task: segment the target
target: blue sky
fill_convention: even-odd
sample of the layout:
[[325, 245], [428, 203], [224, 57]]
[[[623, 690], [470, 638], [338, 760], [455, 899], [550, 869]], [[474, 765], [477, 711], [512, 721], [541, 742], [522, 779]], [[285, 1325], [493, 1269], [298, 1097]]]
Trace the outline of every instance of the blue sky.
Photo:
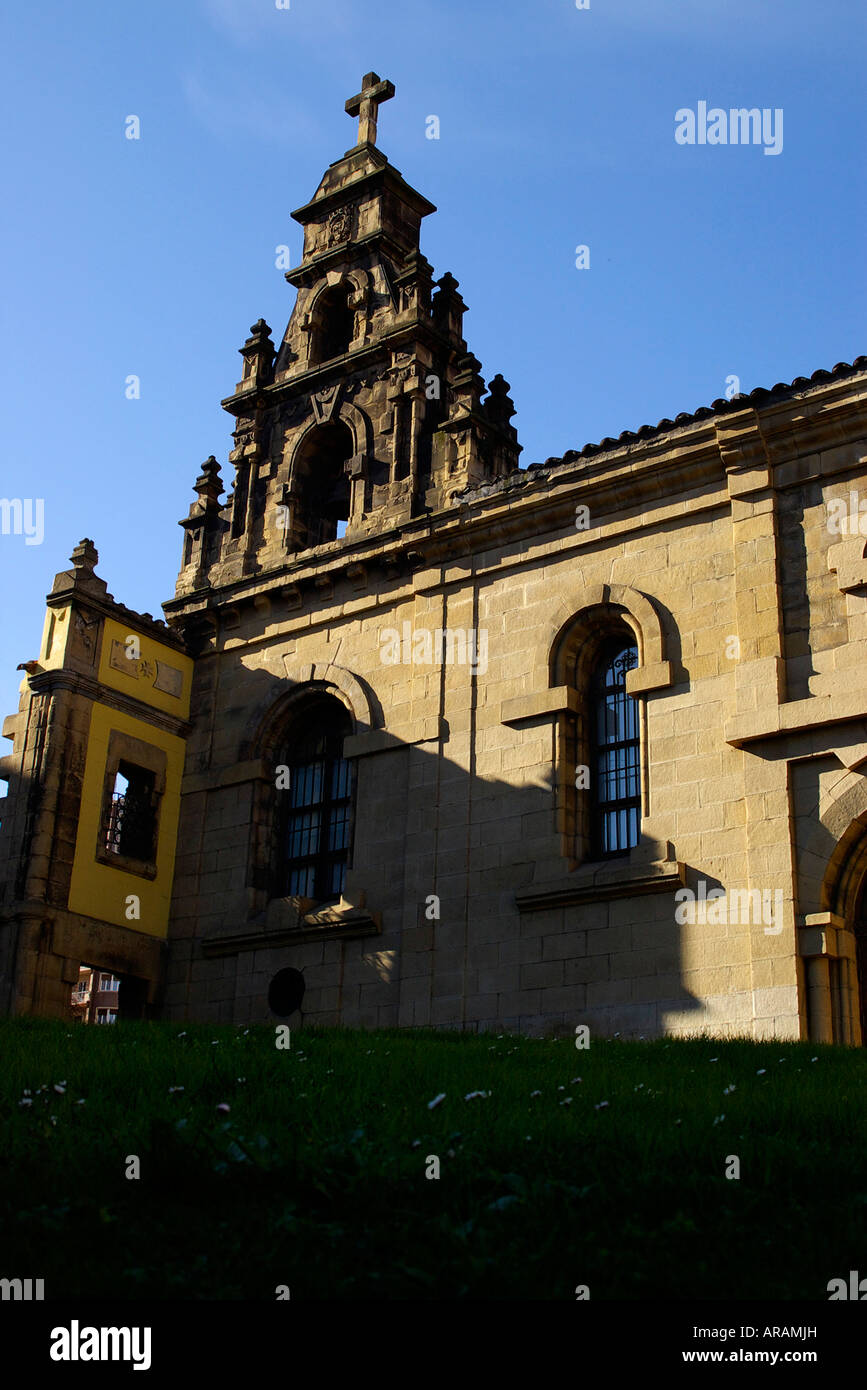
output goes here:
[[[524, 465], [713, 401], [734, 373], [746, 392], [865, 353], [863, 58], [867, 12], [853, 0], [592, 0], [584, 11], [571, 0], [290, 0], [153, 0], [137, 5], [49, 0], [6, 14], [2, 95], [6, 147], [2, 331], [6, 400], [1, 497], [45, 499], [44, 541], [0, 534], [0, 710], [17, 708], [17, 663], [37, 655], [45, 594], [81, 536], [96, 540], [102, 576], [118, 600], [156, 615], [173, 592], [185, 516], [200, 463], [212, 452], [226, 466], [231, 420], [218, 406], [240, 376], [237, 349], [260, 314], [282, 336], [294, 297], [274, 259], [284, 242], [300, 260], [301, 231], [288, 214], [311, 197], [326, 166], [355, 143], [355, 125], [342, 109], [369, 69], [395, 81], [398, 96], [382, 108], [378, 144], [405, 177], [440, 209], [423, 224], [422, 248], [438, 275], [452, 271], [469, 306], [464, 333], [488, 380], [499, 371], [511, 382]], [[675, 112], [702, 102], [720, 107], [783, 109], [783, 153], [768, 157], [760, 146], [682, 146], [675, 141]], [[141, 378], [140, 400], [124, 398], [128, 375]], [[140, 117], [141, 139], [124, 138], [127, 116]], [[590, 268], [576, 269], [575, 247], [590, 246]], [[426, 117], [440, 118], [440, 140], [426, 139]]]

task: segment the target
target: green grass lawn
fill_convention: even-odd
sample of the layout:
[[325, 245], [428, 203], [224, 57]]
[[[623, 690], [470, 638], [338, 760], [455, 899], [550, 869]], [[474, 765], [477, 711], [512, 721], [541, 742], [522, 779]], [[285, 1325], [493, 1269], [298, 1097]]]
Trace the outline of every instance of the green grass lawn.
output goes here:
[[[595, 1299], [773, 1298], [827, 1300], [828, 1280], [867, 1267], [867, 1054], [811, 1044], [712, 1041], [598, 1042], [579, 1052], [572, 1041], [431, 1032], [293, 1031], [290, 1051], [275, 1048], [275, 1028], [153, 1024], [88, 1027], [24, 1019], [0, 1022], [0, 1277], [44, 1277], [47, 1297], [274, 1299], [277, 1285], [288, 1285], [292, 1298], [574, 1299], [579, 1284]], [[425, 1177], [429, 1154], [441, 1160], [439, 1180]], [[140, 1158], [140, 1179], [125, 1177], [129, 1154]], [[740, 1158], [740, 1180], [725, 1177], [729, 1155]]]

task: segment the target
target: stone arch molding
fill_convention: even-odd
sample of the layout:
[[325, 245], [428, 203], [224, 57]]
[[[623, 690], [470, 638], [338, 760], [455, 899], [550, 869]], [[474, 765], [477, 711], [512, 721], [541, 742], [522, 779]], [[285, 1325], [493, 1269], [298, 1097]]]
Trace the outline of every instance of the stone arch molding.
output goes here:
[[501, 707], [501, 722], [514, 726], [538, 721], [568, 710], [577, 711], [579, 697], [575, 689], [563, 681], [559, 658], [560, 649], [570, 630], [594, 610], [615, 609], [636, 634], [640, 664], [627, 674], [627, 692], [635, 696], [670, 687], [674, 682], [672, 661], [668, 659], [664, 633], [659, 615], [649, 597], [625, 584], [572, 584], [557, 598], [547, 619], [538, 623], [529, 695], [504, 700]]
[[[807, 899], [803, 905], [851, 922], [860, 889], [867, 870], [867, 782], [862, 763], [859, 771], [852, 768], [843, 770], [830, 795], [824, 796], [816, 809], [817, 824], [802, 849], [800, 869], [801, 890]], [[834, 845], [829, 855], [827, 848], [829, 843]]]
[[365, 458], [372, 453], [372, 425], [366, 414], [354, 402], [340, 400], [340, 389], [338, 386], [331, 401], [322, 406], [300, 435], [289, 430], [288, 449], [289, 458], [288, 483], [290, 490], [298, 484], [298, 460], [301, 456], [309, 436], [324, 424], [337, 422], [347, 426], [353, 438], [353, 455], [357, 458]]
[[273, 695], [256, 710], [252, 722], [255, 731], [244, 753], [249, 758], [266, 757], [272, 753], [287, 719], [291, 717], [293, 709], [316, 692], [333, 695], [346, 707], [353, 721], [353, 734], [371, 734], [382, 727], [381, 707], [374, 694], [361, 679], [350, 670], [330, 662], [302, 663], [293, 656], [284, 654], [283, 663], [286, 680], [291, 687], [274, 699]]
[[368, 269], [356, 268], [330, 271], [310, 289], [301, 326], [308, 335], [307, 346], [308, 357], [312, 350], [313, 334], [321, 309], [320, 301], [327, 292], [343, 284], [349, 285], [352, 289], [348, 299], [349, 307], [356, 313], [362, 310], [363, 320], [361, 332], [356, 331], [354, 339], [365, 338], [368, 332], [369, 308], [372, 298], [373, 281]]
[[672, 663], [666, 656], [665, 636], [659, 616], [651, 600], [643, 593], [625, 584], [575, 584], [559, 597], [546, 623], [540, 625], [536, 651], [533, 689], [551, 688], [558, 683], [557, 665], [559, 648], [568, 631], [588, 609], [618, 607], [638, 638], [639, 665], [627, 675], [627, 691], [634, 696], [673, 685]]
[[321, 296], [328, 291], [344, 283], [352, 284], [354, 291], [350, 298], [350, 307], [356, 310], [363, 307], [368, 301], [372, 284], [370, 273], [366, 268], [351, 268], [353, 269], [331, 271], [318, 282], [311, 292], [308, 302], [308, 312], [312, 315], [316, 314]]
[[293, 657], [285, 656], [283, 660], [287, 678], [300, 685], [324, 684], [345, 704], [353, 718], [358, 733], [369, 732], [381, 726], [382, 719], [380, 707], [372, 692], [362, 680], [349, 669], [330, 662], [298, 664]]

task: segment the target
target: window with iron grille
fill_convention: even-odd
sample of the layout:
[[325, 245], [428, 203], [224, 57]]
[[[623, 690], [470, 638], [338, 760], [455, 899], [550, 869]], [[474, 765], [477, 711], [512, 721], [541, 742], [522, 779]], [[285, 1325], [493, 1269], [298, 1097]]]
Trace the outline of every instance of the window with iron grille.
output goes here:
[[120, 762], [111, 795], [105, 832], [105, 853], [146, 862], [153, 861], [155, 851], [156, 808], [154, 773], [126, 762]]
[[291, 738], [284, 764], [289, 768], [289, 787], [277, 793], [283, 798], [278, 851], [278, 891], [281, 896], [307, 897], [321, 903], [338, 901], [343, 891], [351, 847], [354, 774], [352, 763], [343, 757], [343, 743], [352, 726], [347, 713], [336, 701], [328, 700], [298, 726], [298, 738]]
[[593, 790], [593, 845], [595, 857], [602, 858], [623, 855], [639, 843], [641, 803], [639, 706], [626, 692], [626, 673], [638, 665], [637, 646], [619, 637], [607, 642], [599, 654], [591, 684], [591, 725], [593, 760], [591, 783]]

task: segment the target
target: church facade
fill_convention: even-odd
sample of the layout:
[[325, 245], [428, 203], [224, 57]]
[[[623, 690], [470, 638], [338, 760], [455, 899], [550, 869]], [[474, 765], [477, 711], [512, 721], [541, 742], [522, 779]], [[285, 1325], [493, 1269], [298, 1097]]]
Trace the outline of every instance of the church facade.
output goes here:
[[7, 719], [0, 849], [0, 1012], [63, 1016], [84, 963], [120, 977], [120, 1016], [382, 1027], [443, 1027], [638, 1036], [696, 1033], [867, 1042], [867, 519], [867, 358], [711, 405], [522, 469], [508, 383], [498, 374], [486, 384], [463, 336], [464, 302], [450, 273], [437, 279], [420, 249], [421, 220], [435, 211], [376, 147], [377, 108], [394, 90], [371, 73], [346, 110], [359, 117], [359, 142], [328, 169], [312, 200], [292, 214], [305, 230], [302, 262], [285, 275], [298, 294], [282, 341], [259, 319], [241, 350], [241, 379], [223, 405], [235, 422], [228, 499], [217, 460], [204, 463], [183, 528], [182, 568], [161, 622], [123, 607], [97, 575], [94, 543], [83, 540], [50, 591], [39, 659], [26, 663], [18, 712]]

